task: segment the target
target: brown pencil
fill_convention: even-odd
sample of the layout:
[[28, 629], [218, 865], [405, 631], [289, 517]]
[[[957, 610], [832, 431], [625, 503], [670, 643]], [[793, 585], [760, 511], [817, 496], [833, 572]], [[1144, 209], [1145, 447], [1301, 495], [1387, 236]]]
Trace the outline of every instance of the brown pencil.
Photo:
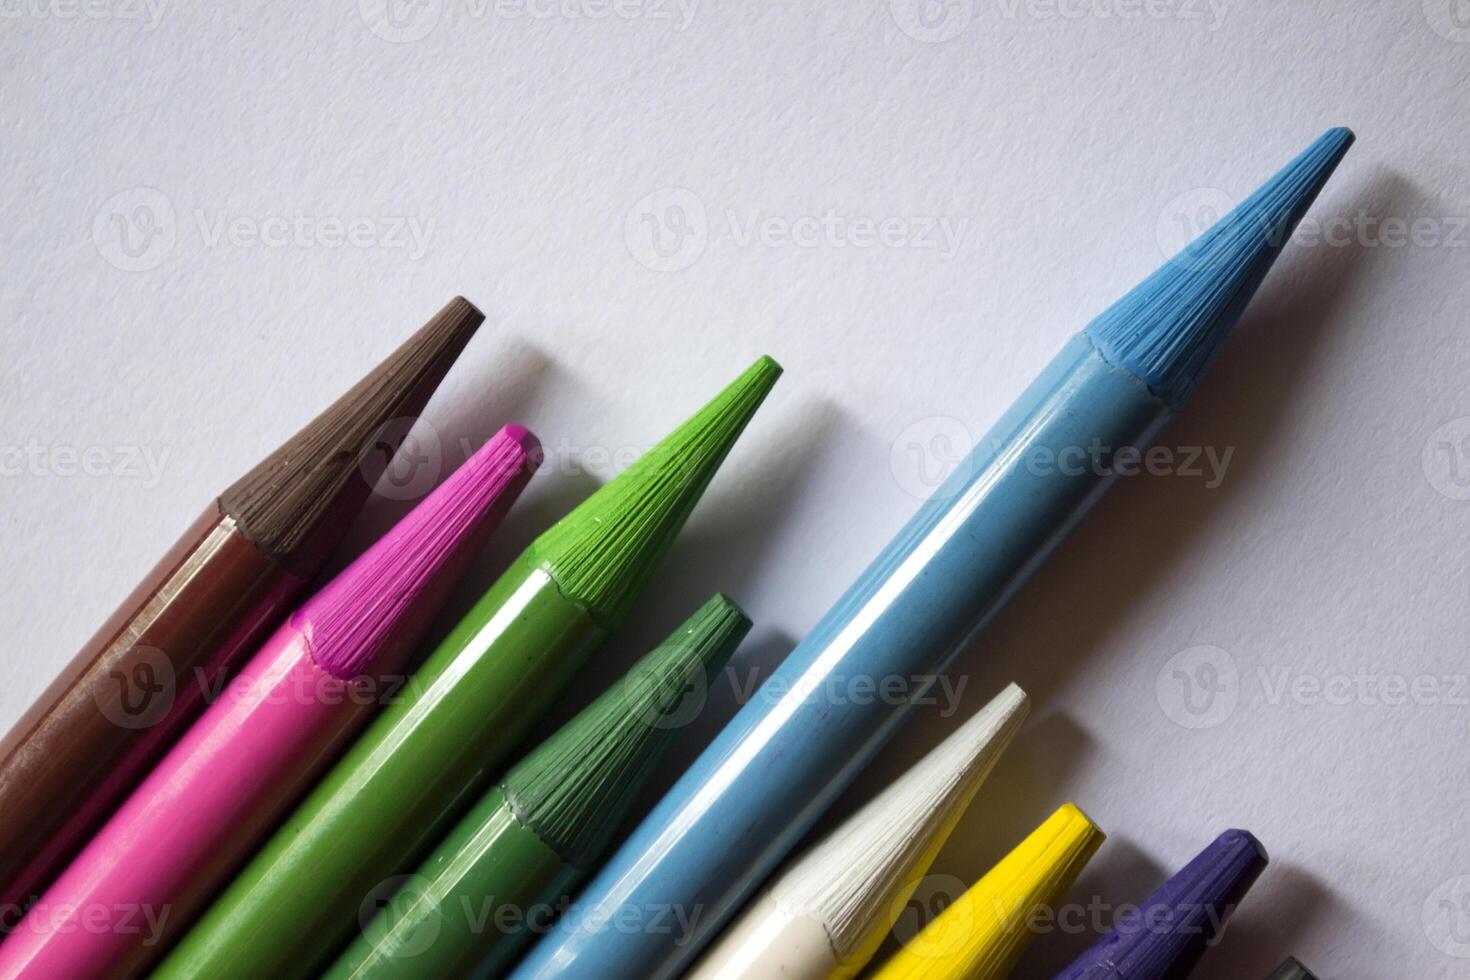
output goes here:
[[408, 426], [385, 424], [417, 415], [484, 317], [464, 298], [456, 298], [368, 375], [287, 442], [216, 498], [0, 743], [0, 933], [14, 926], [26, 904], [54, 877], [203, 708], [206, 695], [259, 644], [330, 555], [372, 490], [358, 466], [364, 451], [395, 452]]

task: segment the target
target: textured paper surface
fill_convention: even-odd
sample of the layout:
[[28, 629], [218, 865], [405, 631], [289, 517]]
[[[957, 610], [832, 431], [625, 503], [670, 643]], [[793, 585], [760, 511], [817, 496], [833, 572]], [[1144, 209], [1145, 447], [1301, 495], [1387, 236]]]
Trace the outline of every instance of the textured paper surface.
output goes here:
[[[713, 487], [635, 622], [576, 693], [581, 702], [718, 588], [740, 600], [757, 622], [736, 663], [738, 685], [782, 656], [1069, 335], [1331, 124], [1356, 128], [1355, 147], [1186, 415], [1165, 436], [1168, 475], [1127, 479], [961, 663], [958, 708], [942, 692], [843, 803], [847, 811], [947, 731], [1012, 679], [1033, 695], [1034, 716], [984, 790], [1007, 815], [963, 822], [922, 893], [973, 879], [1060, 803], [1075, 799], [1111, 836], [1073, 893], [1082, 927], [1143, 894], [1227, 826], [1254, 830], [1274, 859], [1201, 977], [1258, 977], [1291, 951], [1325, 977], [1462, 977], [1470, 966], [1470, 842], [1464, 827], [1470, 503], [1470, 170], [1470, 15], [1452, 0], [1281, 4], [1179, 0], [897, 0], [836, 6], [659, 0], [351, 0], [242, 9], [232, 4], [19, 1], [3, 7], [0, 174], [5, 190], [0, 510], [11, 571], [2, 596], [0, 725], [12, 722], [206, 501], [334, 397], [458, 291], [490, 316], [428, 412], [440, 451], [366, 515], [355, 549], [503, 422], [525, 422], [551, 455], [453, 611], [521, 544], [765, 351], [788, 371]], [[1070, 922], [1038, 937], [1021, 975], [1046, 976], [1092, 939]], [[685, 763], [735, 703], [726, 682], [674, 752]]]

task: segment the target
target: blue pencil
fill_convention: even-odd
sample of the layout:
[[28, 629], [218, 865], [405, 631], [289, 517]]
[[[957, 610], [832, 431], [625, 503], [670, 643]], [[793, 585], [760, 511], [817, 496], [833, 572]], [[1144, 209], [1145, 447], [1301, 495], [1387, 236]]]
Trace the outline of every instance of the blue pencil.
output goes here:
[[1084, 456], [1094, 446], [1144, 449], [1183, 406], [1296, 226], [1354, 139], [1347, 129], [1330, 130], [1266, 185], [1072, 339], [933, 498], [924, 506], [685, 773], [511, 976], [518, 979], [595, 975], [603, 980], [662, 980], [684, 968], [896, 730], [909, 705], [880, 697], [829, 697], [855, 684], [939, 673], [1114, 481], [1113, 466], [1058, 465]]

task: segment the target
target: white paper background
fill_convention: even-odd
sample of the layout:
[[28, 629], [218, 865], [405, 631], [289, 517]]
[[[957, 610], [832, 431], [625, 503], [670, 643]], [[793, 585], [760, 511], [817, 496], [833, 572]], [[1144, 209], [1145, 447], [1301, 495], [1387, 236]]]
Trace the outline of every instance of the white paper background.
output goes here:
[[[0, 724], [9, 725], [211, 495], [278, 443], [457, 291], [482, 305], [490, 319], [429, 409], [448, 464], [506, 420], [533, 426], [554, 456], [455, 605], [459, 611], [506, 557], [610, 472], [595, 452], [648, 445], [763, 351], [788, 372], [692, 522], [650, 600], [568, 709], [717, 588], [738, 597], [758, 622], [739, 665], [769, 668], [802, 635], [916, 506], [917, 446], [930, 465], [987, 427], [1071, 333], [1155, 266], [1213, 209], [1248, 192], [1329, 125], [1352, 125], [1361, 139], [1313, 212], [1316, 232], [1286, 255], [1190, 409], [1163, 442], [1233, 452], [1223, 483], [1186, 475], [1125, 481], [960, 664], [963, 716], [1012, 678], [1035, 697], [1034, 717], [935, 868], [968, 882], [1061, 801], [1077, 800], [1111, 835], [1074, 895], [1132, 902], [1226, 826], [1252, 828], [1274, 860], [1201, 977], [1252, 978], [1294, 951], [1325, 977], [1465, 977], [1470, 963], [1470, 847], [1465, 814], [1467, 588], [1470, 246], [1470, 9], [1456, 0], [1361, 3], [1162, 0], [899, 0], [838, 5], [576, 0], [372, 0], [259, 5], [14, 0], [0, 25], [3, 353], [4, 624]], [[848, 809], [957, 722], [928, 707], [842, 805]], [[1192, 731], [1174, 670], [1196, 671], [1203, 657], [1235, 684]], [[1046, 976], [1089, 937], [1041, 936], [1020, 974]], [[674, 755], [682, 765], [734, 706], [721, 689]], [[352, 540], [358, 549], [403, 508], [380, 499]], [[826, 214], [890, 223], [888, 246], [845, 223], [823, 232]], [[104, 475], [76, 475], [66, 452], [101, 448]], [[371, 231], [334, 247], [330, 219], [368, 218]], [[780, 237], [818, 221], [816, 243]], [[150, 453], [156, 473], [118, 449]]]

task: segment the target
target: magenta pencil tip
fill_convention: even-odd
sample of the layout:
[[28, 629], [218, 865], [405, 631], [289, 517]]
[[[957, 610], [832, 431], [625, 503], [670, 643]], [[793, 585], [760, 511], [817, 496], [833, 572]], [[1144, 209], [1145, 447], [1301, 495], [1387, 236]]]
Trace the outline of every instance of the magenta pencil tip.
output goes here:
[[401, 666], [465, 566], [496, 527], [542, 459], [539, 440], [524, 427], [513, 425], [504, 427], [379, 540], [301, 607], [292, 620], [310, 639], [313, 659], [326, 671], [342, 679]]
[[509, 424], [501, 428], [494, 438], [502, 438], [515, 442], [526, 456], [529, 465], [533, 470], [539, 466], [543, 459], [543, 453], [540, 441], [531, 431], [518, 424]]

